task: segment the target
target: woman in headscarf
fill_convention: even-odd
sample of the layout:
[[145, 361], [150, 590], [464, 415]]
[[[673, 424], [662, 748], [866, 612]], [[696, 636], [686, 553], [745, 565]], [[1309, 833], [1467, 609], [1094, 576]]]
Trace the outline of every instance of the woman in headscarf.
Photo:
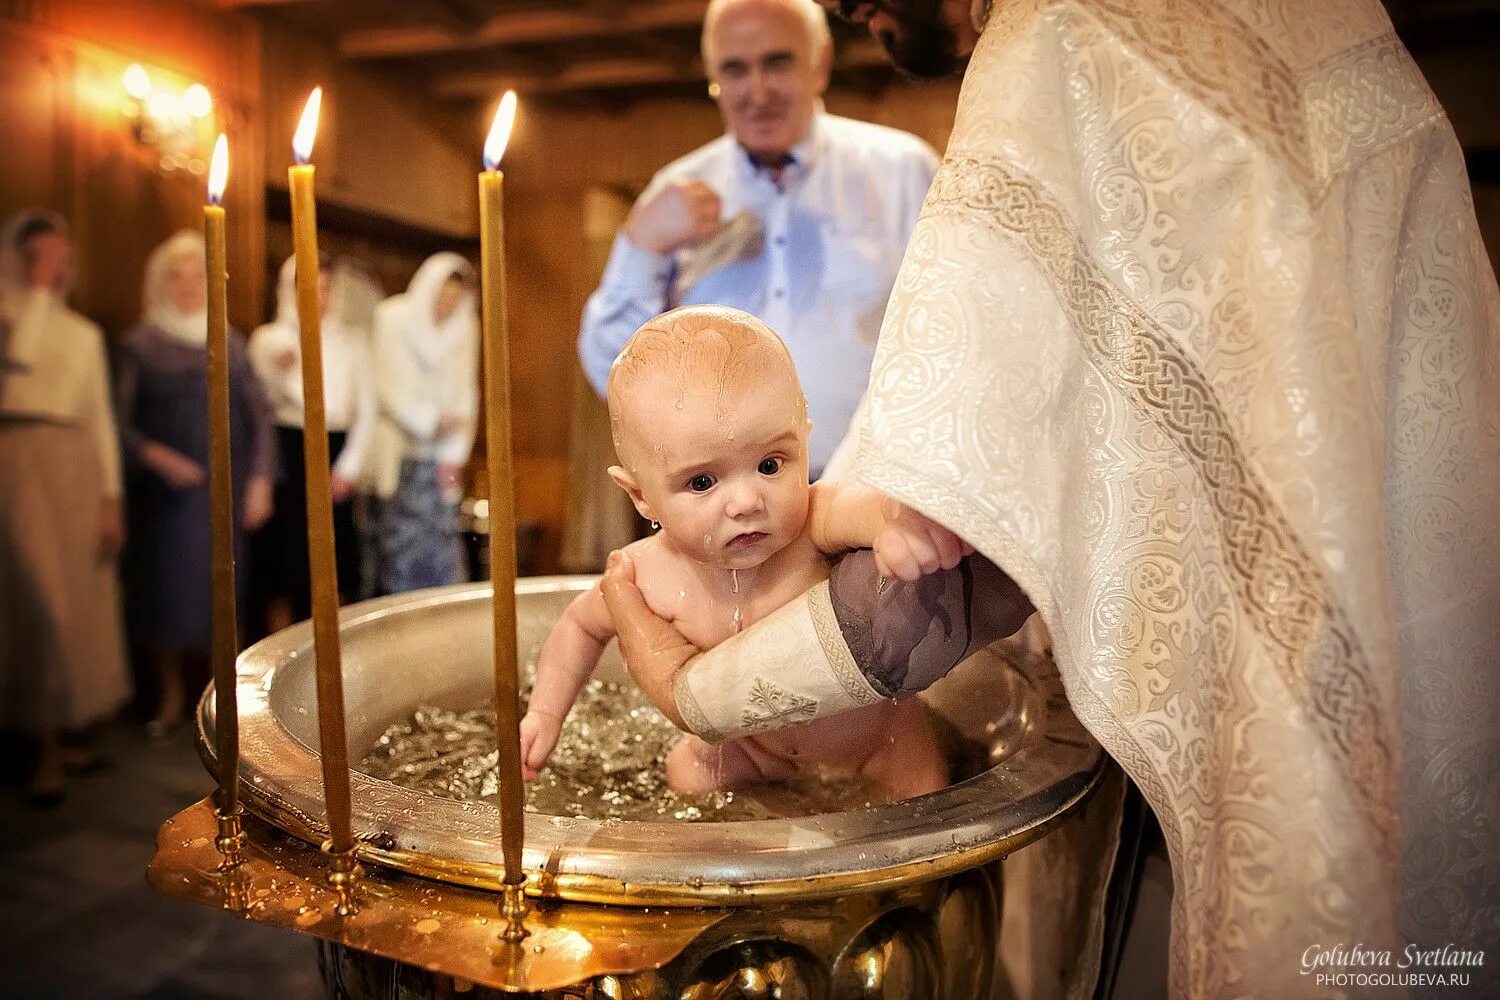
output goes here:
[[377, 537], [380, 591], [390, 594], [452, 583], [458, 579], [461, 558], [457, 527], [460, 475], [474, 442], [478, 397], [478, 321], [473, 268], [456, 253], [438, 253], [421, 264], [406, 292], [382, 302], [375, 314], [375, 350], [378, 415], [367, 468], [368, 482], [381, 500]]
[[56, 803], [62, 796], [65, 767], [95, 761], [87, 746], [65, 743], [62, 738], [112, 714], [129, 695], [121, 638], [115, 560], [123, 540], [120, 468], [103, 339], [98, 327], [64, 305], [72, 273], [72, 251], [65, 222], [53, 213], [33, 209], [11, 219], [0, 238], [0, 727], [28, 732], [36, 752], [27, 795], [38, 804]]
[[[266, 627], [273, 632], [312, 615], [307, 549], [306, 486], [303, 438], [304, 410], [299, 321], [297, 314], [295, 260], [289, 258], [279, 272], [276, 320], [257, 329], [250, 339], [249, 358], [273, 408], [281, 460], [272, 518], [253, 540], [254, 573], [266, 602]], [[319, 281], [325, 408], [329, 445], [338, 585], [341, 602], [355, 599], [360, 591], [360, 549], [355, 520], [354, 495], [375, 414], [374, 385], [369, 372], [368, 333], [345, 322], [333, 286], [334, 272], [327, 260], [320, 262]]]
[[[201, 234], [183, 230], [171, 237], [148, 257], [144, 282], [142, 321], [123, 338], [116, 376], [116, 402], [130, 485], [127, 601], [131, 620], [160, 685], [158, 709], [148, 730], [160, 733], [179, 722], [187, 705], [184, 671], [188, 657], [202, 658], [211, 644], [210, 513], [207, 479], [206, 274]], [[230, 430], [233, 473], [236, 553], [241, 553], [243, 532], [257, 530], [271, 514], [276, 454], [270, 409], [238, 336], [229, 336]]]

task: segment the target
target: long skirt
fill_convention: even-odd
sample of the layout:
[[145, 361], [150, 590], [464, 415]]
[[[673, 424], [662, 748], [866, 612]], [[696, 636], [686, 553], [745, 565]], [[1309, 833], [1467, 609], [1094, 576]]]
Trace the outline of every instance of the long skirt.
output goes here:
[[403, 459], [396, 492], [380, 504], [377, 544], [380, 588], [382, 593], [391, 594], [454, 583], [460, 579], [461, 549], [458, 534], [458, 506], [456, 500], [446, 496], [438, 481], [436, 462], [429, 460]]
[[114, 714], [130, 695], [123, 648], [116, 566], [99, 555], [99, 518], [103, 498], [95, 443], [86, 429], [58, 423], [0, 418], [0, 726], [32, 732], [79, 728]]
[[[277, 427], [281, 469], [276, 486], [274, 511], [270, 520], [250, 541], [253, 587], [259, 599], [288, 598], [297, 621], [311, 617], [311, 596], [308, 552], [304, 445], [302, 428]], [[354, 499], [333, 505], [333, 516], [338, 588], [342, 600], [352, 600], [360, 594], [360, 541], [355, 521]], [[345, 432], [329, 432], [329, 455], [335, 462], [347, 441]]]

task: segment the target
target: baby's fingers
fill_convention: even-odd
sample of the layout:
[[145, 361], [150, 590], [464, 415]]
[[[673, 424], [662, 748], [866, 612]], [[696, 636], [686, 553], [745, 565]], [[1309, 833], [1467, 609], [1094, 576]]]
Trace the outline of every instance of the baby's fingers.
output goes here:
[[922, 574], [918, 553], [913, 548], [914, 539], [909, 535], [900, 531], [891, 530], [883, 532], [875, 548], [877, 563], [877, 567], [883, 576], [897, 578], [907, 582], [917, 580]]
[[934, 522], [931, 527], [931, 536], [937, 549], [939, 565], [943, 570], [954, 569], [965, 555], [963, 550], [964, 546], [961, 540], [952, 532]]

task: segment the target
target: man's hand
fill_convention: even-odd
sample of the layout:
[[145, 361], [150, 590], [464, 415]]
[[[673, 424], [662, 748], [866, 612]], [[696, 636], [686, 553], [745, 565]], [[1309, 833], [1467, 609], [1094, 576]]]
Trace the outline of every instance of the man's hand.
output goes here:
[[99, 554], [102, 561], [107, 562], [117, 557], [123, 547], [125, 534], [121, 501], [117, 498], [102, 500], [100, 514], [99, 539]]
[[713, 235], [720, 228], [721, 200], [713, 189], [697, 180], [671, 182], [647, 199], [636, 203], [625, 224], [624, 234], [632, 244], [658, 254], [669, 254], [685, 246]]
[[885, 524], [876, 535], [873, 546], [878, 570], [882, 576], [893, 577], [910, 582], [930, 573], [954, 568], [963, 558], [974, 550], [948, 529], [904, 505], [892, 502]]
[[353, 481], [334, 471], [331, 475], [330, 484], [331, 501], [336, 504], [343, 503], [353, 496], [355, 489]]
[[204, 467], [176, 450], [157, 442], [150, 442], [143, 447], [140, 461], [174, 490], [187, 490], [202, 486], [207, 481]]
[[529, 710], [520, 722], [520, 744], [522, 775], [525, 781], [535, 781], [553, 752], [559, 737], [562, 720], [548, 714]]
[[678, 671], [701, 652], [673, 626], [650, 611], [635, 583], [633, 562], [624, 552], [616, 551], [610, 555], [601, 584], [601, 591], [616, 628], [621, 654], [638, 685], [671, 722], [680, 729], [687, 730], [676, 705], [673, 684]]
[[438, 462], [437, 467], [437, 483], [440, 489], [448, 494], [457, 494], [461, 492], [462, 482], [463, 465], [451, 462]]
[[274, 487], [271, 478], [263, 476], [258, 476], [251, 479], [247, 484], [243, 507], [243, 528], [248, 532], [255, 532], [268, 521], [274, 509]]

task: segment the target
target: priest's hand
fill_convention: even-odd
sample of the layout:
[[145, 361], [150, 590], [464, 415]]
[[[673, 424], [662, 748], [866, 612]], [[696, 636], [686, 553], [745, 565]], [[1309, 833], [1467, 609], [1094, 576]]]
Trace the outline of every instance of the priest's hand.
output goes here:
[[669, 254], [685, 246], [713, 235], [721, 226], [721, 200], [714, 190], [700, 181], [686, 180], [669, 183], [649, 197], [637, 202], [625, 223], [624, 234], [632, 244], [657, 254]]
[[270, 477], [258, 476], [251, 479], [247, 485], [243, 505], [243, 529], [249, 532], [257, 531], [269, 520], [274, 508], [274, 487]]
[[330, 480], [330, 491], [332, 503], [339, 504], [351, 499], [355, 491], [355, 485], [353, 481], [337, 472], [332, 472]]
[[622, 656], [634, 679], [650, 699], [676, 727], [687, 731], [676, 704], [673, 683], [679, 671], [701, 652], [672, 625], [654, 614], [646, 604], [635, 582], [633, 561], [624, 552], [616, 551], [610, 555], [600, 586], [604, 599], [614, 623]]

